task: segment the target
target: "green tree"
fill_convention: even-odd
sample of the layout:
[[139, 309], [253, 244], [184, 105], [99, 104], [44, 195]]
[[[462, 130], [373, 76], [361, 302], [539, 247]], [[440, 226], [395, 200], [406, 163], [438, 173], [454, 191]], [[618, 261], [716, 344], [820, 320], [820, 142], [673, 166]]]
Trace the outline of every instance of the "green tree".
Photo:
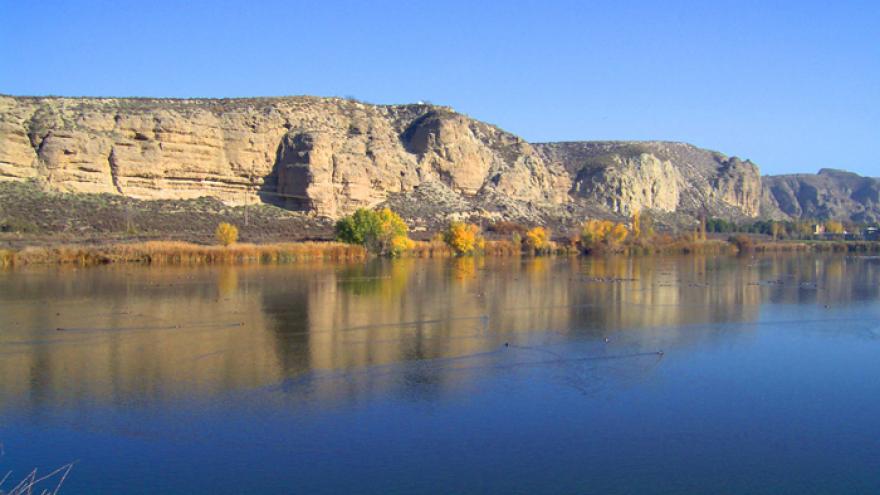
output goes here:
[[356, 211], [351, 215], [341, 218], [336, 225], [336, 236], [338, 240], [346, 243], [363, 245], [370, 251], [377, 254], [385, 254], [400, 255], [405, 248], [412, 245], [407, 240], [408, 227], [401, 217], [387, 208], [377, 211], [361, 208]]

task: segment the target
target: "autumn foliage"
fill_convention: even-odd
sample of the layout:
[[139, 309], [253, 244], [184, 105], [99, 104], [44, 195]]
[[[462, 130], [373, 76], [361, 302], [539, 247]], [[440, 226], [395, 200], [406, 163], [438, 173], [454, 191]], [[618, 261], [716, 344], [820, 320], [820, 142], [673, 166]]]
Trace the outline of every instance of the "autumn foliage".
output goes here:
[[451, 222], [443, 234], [443, 240], [455, 254], [459, 256], [472, 254], [476, 251], [482, 251], [485, 246], [485, 242], [480, 232], [479, 227], [473, 224], [461, 222]]
[[341, 218], [336, 225], [336, 235], [338, 240], [351, 244], [363, 245], [370, 251], [377, 254], [398, 256], [412, 247], [412, 242], [407, 235], [409, 228], [401, 217], [387, 208], [377, 211], [361, 208], [351, 215]]
[[528, 248], [529, 248], [535, 252], [546, 252], [552, 249], [552, 244], [549, 231], [543, 227], [538, 226], [531, 229], [526, 233], [525, 242]]
[[229, 246], [235, 243], [238, 239], [238, 230], [236, 226], [222, 221], [217, 227], [215, 231], [215, 237], [221, 246]]

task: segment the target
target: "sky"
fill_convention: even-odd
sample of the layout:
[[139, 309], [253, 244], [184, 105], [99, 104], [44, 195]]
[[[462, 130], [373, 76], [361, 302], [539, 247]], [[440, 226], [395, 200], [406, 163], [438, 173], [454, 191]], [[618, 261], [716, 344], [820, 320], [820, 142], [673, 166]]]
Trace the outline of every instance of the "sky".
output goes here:
[[848, 169], [866, 175], [880, 175], [880, 1], [737, 1], [661, 2], [447, 1], [443, 2], [331, 1], [42, 1], [0, 0], [0, 93], [16, 95], [210, 97], [307, 95], [355, 97], [371, 103], [407, 103], [421, 100], [449, 106], [535, 142], [573, 140], [680, 140], [754, 161], [766, 173], [814, 172], [823, 167]]

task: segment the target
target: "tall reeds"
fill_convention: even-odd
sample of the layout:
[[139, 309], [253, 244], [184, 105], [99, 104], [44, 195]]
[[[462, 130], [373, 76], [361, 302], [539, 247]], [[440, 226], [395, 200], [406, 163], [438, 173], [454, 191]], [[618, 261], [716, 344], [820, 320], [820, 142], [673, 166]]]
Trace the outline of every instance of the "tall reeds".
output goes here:
[[64, 264], [91, 265], [113, 263], [180, 264], [186, 265], [252, 263], [285, 263], [315, 260], [342, 261], [364, 259], [368, 255], [362, 246], [331, 242], [277, 243], [269, 244], [235, 244], [228, 246], [213, 246], [171, 241], [151, 241], [140, 243], [123, 243], [104, 246], [75, 246], [29, 247], [14, 253], [0, 254], [0, 259], [5, 266], [17, 266], [39, 264]]

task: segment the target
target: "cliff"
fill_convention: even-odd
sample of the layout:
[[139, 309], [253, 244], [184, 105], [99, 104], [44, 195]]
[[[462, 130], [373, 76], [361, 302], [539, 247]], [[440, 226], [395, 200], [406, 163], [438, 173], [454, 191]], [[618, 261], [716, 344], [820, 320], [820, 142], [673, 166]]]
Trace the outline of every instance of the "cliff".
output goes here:
[[831, 169], [821, 169], [818, 174], [797, 174], [763, 177], [764, 193], [763, 213], [768, 216], [781, 215], [794, 218], [831, 219], [851, 220], [856, 222], [873, 223], [880, 221], [880, 179], [860, 176], [853, 173]]
[[386, 203], [404, 209], [412, 217], [442, 219], [452, 215], [478, 215], [539, 221], [580, 221], [584, 215], [623, 216], [639, 208], [689, 218], [700, 215], [750, 219], [771, 208], [757, 168], [753, 163], [680, 143], [654, 142], [587, 142], [530, 144], [514, 135], [446, 108], [430, 105], [372, 105], [346, 99], [306, 97], [234, 99], [147, 99], [20, 97], [0, 96], [0, 180], [34, 180], [50, 191], [111, 194], [146, 200], [214, 197], [228, 204], [266, 202], [332, 219], [361, 207]]
[[618, 213], [629, 214], [634, 210], [652, 210], [731, 217], [754, 217], [759, 213], [762, 189], [758, 167], [748, 161], [743, 161], [682, 143], [662, 142], [566, 142], [535, 145], [548, 163], [563, 166], [572, 181], [571, 194], [577, 198], [583, 198]]

